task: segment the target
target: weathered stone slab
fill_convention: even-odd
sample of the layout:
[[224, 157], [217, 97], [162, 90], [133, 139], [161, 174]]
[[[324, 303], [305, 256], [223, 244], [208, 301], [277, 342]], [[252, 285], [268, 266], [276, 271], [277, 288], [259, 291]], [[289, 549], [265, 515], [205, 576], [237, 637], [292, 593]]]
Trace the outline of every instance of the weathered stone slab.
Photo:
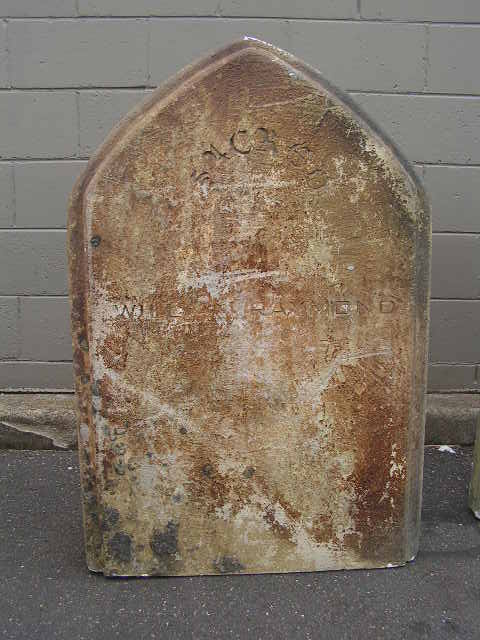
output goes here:
[[291, 56], [264, 43], [245, 39], [186, 69], [124, 120], [104, 143], [73, 191], [69, 223], [72, 312], [88, 566], [109, 575], [243, 573], [395, 566], [411, 559], [417, 551], [421, 486], [430, 233], [429, 211], [412, 170], [358, 112], [313, 70]]
[[480, 519], [480, 422], [479, 420], [477, 427], [474, 451], [474, 459], [473, 468], [469, 490], [469, 506], [476, 518]]

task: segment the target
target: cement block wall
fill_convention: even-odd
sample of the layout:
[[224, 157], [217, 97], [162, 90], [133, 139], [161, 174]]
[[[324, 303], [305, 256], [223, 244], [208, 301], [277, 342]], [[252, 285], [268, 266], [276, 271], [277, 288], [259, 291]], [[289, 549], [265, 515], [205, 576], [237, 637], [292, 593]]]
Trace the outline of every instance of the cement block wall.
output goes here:
[[479, 390], [480, 370], [480, 0], [254, 0], [0, 0], [0, 337], [0, 389], [69, 390], [72, 386], [65, 252], [66, 200], [75, 178], [114, 123], [151, 90], [194, 58], [245, 34], [265, 39], [305, 59], [354, 98], [390, 135], [416, 167], [431, 197], [434, 224], [429, 383], [430, 391]]

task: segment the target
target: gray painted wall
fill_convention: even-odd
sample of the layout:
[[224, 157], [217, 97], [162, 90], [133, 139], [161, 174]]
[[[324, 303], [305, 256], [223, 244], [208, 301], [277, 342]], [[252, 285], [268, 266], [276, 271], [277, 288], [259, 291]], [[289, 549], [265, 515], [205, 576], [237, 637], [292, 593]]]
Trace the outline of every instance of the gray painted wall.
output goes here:
[[479, 389], [480, 333], [480, 0], [74, 0], [0, 0], [0, 270], [0, 389], [71, 389], [72, 380], [65, 256], [66, 197], [85, 162], [115, 122], [153, 88], [195, 57], [245, 34], [265, 39], [303, 58], [348, 92], [396, 141], [424, 179], [433, 207], [434, 238], [429, 390], [466, 390]]

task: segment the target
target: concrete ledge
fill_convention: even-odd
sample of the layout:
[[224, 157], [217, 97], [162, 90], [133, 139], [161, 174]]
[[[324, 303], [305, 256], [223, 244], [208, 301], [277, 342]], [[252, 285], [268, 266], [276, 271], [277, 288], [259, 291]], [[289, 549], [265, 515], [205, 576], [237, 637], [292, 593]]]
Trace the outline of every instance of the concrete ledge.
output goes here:
[[[76, 448], [76, 419], [74, 394], [53, 394], [5, 393], [0, 395], [0, 449], [53, 449], [68, 450]], [[446, 444], [473, 445], [475, 438], [476, 427], [480, 420], [480, 394], [428, 394], [427, 399], [426, 433], [425, 444]]]
[[480, 421], [480, 394], [456, 393], [458, 394], [428, 394], [427, 399], [426, 429], [425, 444], [447, 444], [470, 445], [474, 444], [477, 425]]
[[66, 450], [75, 449], [77, 445], [76, 422], [76, 414], [73, 394], [24, 394], [0, 394], [0, 449], [51, 449]]

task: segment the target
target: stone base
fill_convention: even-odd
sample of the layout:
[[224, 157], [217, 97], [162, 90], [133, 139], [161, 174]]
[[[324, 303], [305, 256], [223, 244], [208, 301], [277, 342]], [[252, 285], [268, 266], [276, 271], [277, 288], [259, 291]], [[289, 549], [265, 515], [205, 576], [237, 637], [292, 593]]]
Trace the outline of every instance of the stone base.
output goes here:
[[[13, 449], [46, 450], [50, 449], [67, 450], [76, 449], [77, 445], [75, 403], [73, 394], [35, 393], [0, 393], [0, 449]], [[480, 394], [428, 394], [427, 399], [425, 444], [443, 444], [474, 445], [476, 425], [480, 423]]]

